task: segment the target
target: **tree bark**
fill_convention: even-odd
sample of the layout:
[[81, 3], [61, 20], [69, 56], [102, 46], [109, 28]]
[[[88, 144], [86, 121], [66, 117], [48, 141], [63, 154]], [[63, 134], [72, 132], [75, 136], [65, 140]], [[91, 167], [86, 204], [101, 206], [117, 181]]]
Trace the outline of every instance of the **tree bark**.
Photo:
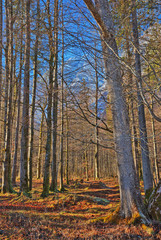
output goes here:
[[63, 4], [62, 6], [62, 58], [61, 75], [61, 139], [60, 150], [61, 164], [60, 169], [61, 167], [60, 172], [60, 191], [64, 191], [63, 174], [63, 161], [64, 163], [63, 154], [63, 149], [64, 145], [63, 143], [64, 143], [63, 139], [64, 133], [64, 24], [63, 20], [64, 22], [63, 15]]
[[[151, 116], [152, 129], [153, 143], [154, 158], [154, 162], [155, 176], [155, 180], [156, 180], [155, 184], [157, 185], [159, 183], [160, 177], [159, 171], [158, 160], [157, 148], [156, 135], [155, 124], [153, 116]], [[152, 112], [154, 107], [153, 97], [151, 97], [152, 105]]]
[[23, 192], [28, 192], [28, 168], [27, 164], [28, 160], [28, 148], [29, 142], [28, 144], [29, 126], [29, 91], [30, 71], [30, 5], [31, 1], [30, 0], [26, 0], [25, 11], [26, 20], [25, 37], [25, 64], [24, 77], [23, 96], [22, 125], [21, 145], [21, 149], [20, 166], [20, 191]]
[[[5, 139], [6, 139], [5, 150], [4, 164], [3, 179], [2, 189], [3, 193], [8, 192], [12, 192], [11, 175], [11, 132], [12, 114], [12, 105], [13, 81], [13, 17], [12, 0], [10, 3], [10, 7], [9, 9], [9, 5], [7, 6], [6, 7], [6, 12], [8, 11], [10, 22], [10, 26], [9, 30], [10, 34], [10, 63], [9, 82], [9, 97], [7, 123], [7, 127]], [[9, 65], [7, 66], [8, 70], [9, 70]], [[6, 3], [9, 4], [8, 2]]]
[[41, 163], [42, 165], [41, 161], [42, 147], [42, 134], [44, 119], [44, 115], [45, 115], [44, 111], [42, 112], [41, 121], [39, 133], [39, 142], [38, 153], [37, 168], [37, 179], [40, 179], [41, 175]]
[[37, 73], [38, 65], [38, 56], [39, 38], [39, 31], [40, 13], [40, 4], [39, 0], [37, 0], [37, 14], [36, 31], [36, 39], [35, 44], [34, 61], [34, 75], [33, 88], [32, 101], [31, 118], [31, 127], [30, 144], [29, 162], [29, 189], [32, 190], [32, 175], [33, 155], [33, 151], [34, 133], [34, 125], [35, 107], [36, 95], [37, 81], [38, 71]]
[[68, 138], [69, 132], [69, 122], [68, 113], [67, 98], [66, 99], [66, 183], [68, 186], [69, 182], [69, 136]]
[[101, 36], [103, 39], [103, 54], [105, 66], [106, 76], [108, 83], [108, 89], [111, 94], [112, 106], [112, 110], [114, 126], [114, 132], [115, 148], [117, 155], [118, 170], [120, 190], [120, 197], [121, 205], [120, 212], [123, 217], [130, 217], [134, 212], [137, 208], [142, 216], [146, 222], [150, 221], [147, 214], [146, 210], [143, 204], [140, 191], [137, 180], [132, 152], [131, 140], [129, 122], [128, 113], [125, 98], [123, 91], [122, 83], [121, 66], [119, 61], [116, 55], [118, 55], [118, 51], [114, 35], [114, 27], [110, 10], [109, 5], [107, 0], [95, 0], [96, 8], [91, 0], [84, 0], [100, 28], [101, 32]]
[[47, 132], [46, 151], [45, 162], [44, 171], [43, 188], [42, 197], [47, 197], [49, 194], [49, 172], [51, 153], [51, 138], [52, 124], [51, 120], [52, 102], [53, 84], [53, 61], [54, 57], [53, 50], [53, 46], [52, 29], [50, 16], [50, 0], [47, 0], [47, 10], [49, 26], [49, 33], [48, 31], [49, 39], [50, 54], [49, 67], [49, 81], [48, 94], [47, 113]]
[[95, 54], [95, 77], [96, 85], [95, 100], [95, 137], [96, 141], [95, 150], [95, 179], [99, 179], [99, 154], [98, 149], [99, 151], [98, 147], [99, 149], [98, 140], [98, 136], [99, 132], [97, 131], [99, 131], [98, 126], [98, 80], [97, 67], [97, 63], [96, 52]]
[[135, 50], [135, 67], [137, 79], [136, 80], [137, 87], [138, 107], [139, 122], [140, 138], [140, 142], [142, 158], [143, 174], [144, 188], [145, 194], [149, 194], [147, 193], [152, 190], [153, 186], [153, 178], [151, 170], [151, 166], [150, 162], [147, 135], [146, 123], [144, 106], [142, 96], [141, 98], [140, 89], [140, 88], [142, 88], [141, 66], [139, 50], [139, 38], [137, 20], [136, 5], [136, 1], [132, 0], [132, 18], [133, 34]]
[[[2, 46], [3, 48], [2, 43], [2, 38], [3, 34], [2, 36], [3, 24], [3, 11], [2, 7], [3, 9], [3, 4], [2, 0], [0, 0], [0, 93], [1, 93], [2, 87]], [[0, 95], [0, 114], [1, 112], [1, 94]]]
[[[15, 142], [14, 157], [13, 161], [12, 174], [12, 185], [14, 186], [16, 184], [16, 180], [17, 164], [18, 147], [19, 141], [19, 133], [20, 119], [21, 101], [21, 87], [22, 75], [23, 57], [23, 26], [23, 22], [21, 18], [21, 31], [20, 35], [21, 43], [20, 52], [19, 67], [19, 71], [18, 88], [18, 92], [17, 111], [17, 123], [16, 127]], [[21, 16], [22, 18], [22, 13]], [[21, 6], [23, 6], [22, 4]]]
[[53, 150], [52, 167], [51, 171], [52, 175], [52, 180], [50, 189], [54, 192], [57, 188], [57, 182], [56, 165], [56, 161], [57, 157], [56, 153], [57, 149], [57, 116], [58, 98], [58, 59], [58, 0], [55, 0], [54, 5], [54, 74], [53, 99]]

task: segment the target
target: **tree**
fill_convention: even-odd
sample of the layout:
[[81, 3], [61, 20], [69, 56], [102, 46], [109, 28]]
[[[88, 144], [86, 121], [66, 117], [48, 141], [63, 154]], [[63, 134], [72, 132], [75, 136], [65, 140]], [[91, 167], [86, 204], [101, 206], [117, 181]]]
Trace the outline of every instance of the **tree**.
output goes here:
[[59, 10], [58, 5], [59, 1], [57, 0], [55, 0], [54, 3], [54, 73], [53, 92], [53, 150], [52, 163], [52, 167], [51, 171], [52, 175], [51, 185], [50, 189], [53, 191], [55, 191], [57, 187], [57, 183], [56, 164], [56, 160], [57, 142], [57, 121], [58, 101], [58, 24]]
[[[13, 161], [12, 174], [12, 185], [14, 186], [16, 184], [16, 180], [17, 164], [18, 147], [19, 143], [19, 135], [20, 119], [21, 101], [22, 80], [22, 76], [23, 58], [23, 14], [21, 10], [21, 18], [20, 25], [21, 29], [20, 36], [20, 51], [19, 68], [18, 85], [18, 91], [17, 108], [17, 122], [16, 127], [15, 142], [14, 157]], [[22, 1], [21, 2], [21, 6], [23, 6]]]
[[[3, 24], [3, 10], [2, 5], [3, 7], [2, 0], [0, 0], [0, 91], [1, 93], [2, 83], [2, 37], [3, 35], [2, 36]], [[2, 97], [0, 93], [0, 112], [1, 110], [1, 97]]]
[[151, 191], [153, 187], [153, 178], [152, 176], [150, 162], [148, 144], [147, 137], [147, 133], [145, 116], [144, 105], [142, 97], [140, 93], [140, 89], [142, 88], [141, 66], [139, 50], [139, 39], [137, 21], [136, 8], [136, 4], [135, 0], [132, 0], [132, 19], [133, 33], [135, 52], [135, 67], [137, 79], [136, 81], [137, 86], [138, 106], [139, 124], [140, 136], [141, 150], [142, 156], [143, 176], [145, 194], [149, 194], [149, 190], [151, 193]]
[[29, 189], [32, 190], [32, 171], [33, 159], [32, 161], [33, 155], [33, 151], [34, 133], [34, 123], [35, 109], [36, 91], [37, 85], [38, 67], [38, 54], [39, 40], [40, 16], [40, 4], [39, 0], [37, 0], [37, 12], [36, 29], [36, 37], [34, 53], [34, 73], [33, 88], [32, 101], [31, 118], [31, 128], [30, 145], [29, 162]]
[[64, 143], [63, 139], [64, 135], [64, 26], [63, 9], [63, 3], [62, 5], [62, 58], [61, 75], [61, 134], [60, 138], [61, 136], [60, 151], [60, 159], [61, 157], [60, 165], [61, 163], [60, 170], [60, 191], [64, 191], [63, 174], [63, 164], [64, 160], [63, 151]]
[[52, 107], [52, 103], [53, 85], [53, 58], [54, 60], [53, 44], [52, 27], [51, 23], [50, 4], [50, 0], [48, 0], [47, 3], [47, 11], [49, 28], [48, 30], [49, 46], [50, 50], [49, 69], [49, 81], [48, 92], [47, 111], [47, 132], [46, 151], [45, 162], [44, 171], [43, 188], [42, 197], [47, 197], [49, 193], [49, 169], [50, 165], [51, 149], [51, 141], [52, 123], [51, 115]]
[[25, 65], [24, 73], [24, 77], [23, 96], [22, 125], [21, 145], [21, 149], [20, 166], [20, 191], [23, 192], [28, 192], [28, 169], [27, 165], [28, 157], [28, 148], [29, 124], [29, 91], [30, 71], [30, 6], [31, 2], [30, 0], [26, 0], [25, 7], [25, 16], [26, 20], [25, 33], [25, 62], [24, 67]]
[[[10, 150], [11, 142], [11, 129], [12, 109], [12, 96], [13, 88], [12, 90], [13, 70], [13, 15], [12, 2], [9, 10], [9, 2], [6, 0], [5, 4], [6, 10], [6, 36], [7, 40], [6, 47], [6, 76], [5, 97], [5, 116], [4, 127], [5, 147], [4, 166], [3, 170], [2, 183], [2, 189], [3, 193], [12, 191], [11, 180], [11, 148]], [[11, 60], [9, 63], [9, 45], [11, 50], [11, 54], [10, 58]], [[9, 93], [9, 104], [8, 101], [8, 91]], [[9, 21], [10, 19], [10, 23], [9, 25]], [[9, 65], [10, 62], [10, 67]]]
[[130, 132], [128, 113], [122, 86], [121, 66], [118, 57], [118, 51], [116, 42], [115, 37], [114, 27], [108, 1], [103, 0], [99, 0], [95, 1], [95, 6], [91, 0], [84, 0], [85, 3], [99, 26], [102, 39], [104, 63], [105, 64], [106, 78], [108, 82], [108, 87], [111, 94], [112, 106], [112, 110], [114, 126], [114, 131], [115, 147], [117, 155], [118, 170], [120, 190], [120, 199], [121, 203], [120, 212], [123, 217], [128, 217], [132, 216], [136, 208], [147, 223], [150, 221], [147, 214], [142, 201], [141, 195], [138, 184], [134, 163], [132, 154], [132, 150]]

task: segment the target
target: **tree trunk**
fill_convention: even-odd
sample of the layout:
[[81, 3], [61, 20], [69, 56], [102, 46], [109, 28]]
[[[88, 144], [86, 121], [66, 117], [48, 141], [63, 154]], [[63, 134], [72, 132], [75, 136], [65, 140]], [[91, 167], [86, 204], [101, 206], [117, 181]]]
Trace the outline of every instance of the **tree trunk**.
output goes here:
[[95, 150], [95, 179], [99, 179], [99, 159], [98, 144], [98, 80], [97, 67], [97, 63], [96, 52], [95, 55], [95, 75], [96, 85], [95, 100], [95, 137], [96, 141]]
[[51, 190], [51, 191], [55, 191], [57, 188], [57, 183], [56, 164], [56, 160], [57, 142], [57, 116], [58, 98], [58, 59], [58, 0], [55, 0], [54, 5], [54, 80], [53, 105], [53, 152], [52, 167], [51, 171], [52, 175]]
[[114, 27], [110, 10], [109, 5], [107, 0], [96, 0], [96, 8], [91, 0], [84, 0], [84, 1], [91, 12], [101, 30], [101, 36], [103, 39], [103, 54], [105, 66], [106, 76], [108, 83], [109, 92], [111, 93], [112, 106], [112, 110], [114, 126], [114, 132], [115, 148], [117, 155], [118, 170], [120, 190], [120, 197], [121, 205], [120, 212], [123, 217], [130, 217], [134, 212], [137, 208], [142, 216], [146, 222], [150, 221], [148, 218], [146, 210], [143, 204], [140, 191], [137, 180], [132, 152], [131, 140], [129, 122], [128, 113], [125, 98], [123, 91], [122, 83], [121, 66], [119, 61], [116, 55], [118, 55], [118, 51], [114, 35]]
[[[3, 37], [2, 33], [3, 29], [3, 4], [2, 0], [0, 0], [0, 93], [2, 93], [2, 86], [3, 82], [2, 73], [2, 46], [3, 48], [2, 43]], [[0, 141], [0, 158], [3, 159], [2, 149], [3, 147], [3, 139], [1, 136]], [[0, 94], [0, 116], [2, 119], [2, 101], [1, 97], [2, 97], [1, 95], [3, 94]], [[1, 122], [0, 127], [0, 135], [3, 136], [3, 131], [2, 129], [3, 125]], [[0, 167], [2, 170], [2, 166], [0, 161]], [[0, 174], [1, 176], [1, 172], [0, 170]]]
[[[17, 108], [18, 106], [17, 113], [17, 122], [15, 138], [15, 142], [14, 157], [13, 161], [12, 176], [12, 181], [13, 187], [16, 183], [16, 179], [17, 167], [17, 159], [18, 151], [19, 137], [19, 133], [20, 117], [21, 101], [21, 88], [22, 74], [23, 58], [23, 27], [22, 28], [23, 24], [22, 19], [21, 20], [21, 37], [20, 35], [21, 40], [20, 57], [19, 63], [20, 71], [19, 69], [18, 90], [18, 97]], [[23, 6], [22, 4], [21, 6]]]
[[50, 54], [49, 69], [49, 81], [48, 94], [47, 113], [47, 132], [46, 151], [45, 162], [44, 171], [43, 188], [42, 197], [47, 197], [49, 194], [49, 172], [51, 153], [51, 137], [52, 125], [51, 118], [52, 102], [53, 84], [53, 57], [54, 59], [53, 50], [53, 46], [52, 31], [51, 20], [50, 15], [51, 17], [50, 10], [50, 0], [47, 0], [47, 9], [49, 28], [49, 33], [48, 31], [49, 39]]
[[[12, 192], [11, 179], [11, 132], [12, 114], [12, 102], [13, 84], [13, 15], [12, 0], [11, 2], [10, 9], [8, 9], [8, 11], [10, 18], [10, 64], [9, 83], [9, 100], [8, 107], [7, 126], [6, 136], [5, 139], [6, 139], [5, 150], [4, 168], [3, 175], [3, 180], [2, 189], [3, 193], [8, 192]], [[6, 7], [9, 8], [9, 6]], [[9, 69], [9, 66], [8, 67]]]
[[[156, 133], [154, 119], [152, 115], [151, 117], [152, 128], [153, 144], [154, 157], [154, 161], [155, 177], [156, 181], [155, 184], [157, 185], [159, 182], [160, 176], [159, 172], [158, 159], [157, 148], [156, 137]], [[152, 111], [154, 106], [153, 98], [154, 97], [150, 97], [153, 99], [151, 99], [152, 103]]]
[[[4, 130], [3, 141], [4, 139], [3, 145], [3, 149], [5, 149], [6, 145], [6, 137], [7, 125], [7, 121], [8, 103], [8, 98], [9, 80], [9, 9], [8, 4], [9, 6], [8, 0], [5, 1], [6, 20], [6, 38], [5, 55], [5, 78], [6, 76], [5, 83], [5, 89], [4, 106]], [[8, 173], [8, 162], [3, 161], [2, 164], [2, 190], [4, 193], [9, 190]], [[1, 157], [4, 158], [4, 156]]]
[[63, 33], [64, 29], [64, 24], [63, 20], [64, 22], [63, 15], [63, 5], [62, 7], [62, 58], [61, 75], [61, 136], [60, 153], [61, 151], [60, 156], [61, 160], [60, 163], [61, 161], [60, 178], [60, 191], [64, 191], [63, 176], [63, 145], [64, 147], [63, 143], [64, 127], [64, 31]]
[[151, 170], [151, 166], [150, 162], [148, 145], [147, 136], [146, 124], [144, 107], [143, 100], [140, 93], [140, 88], [142, 88], [142, 87], [141, 66], [139, 50], [139, 38], [137, 22], [136, 5], [136, 1], [132, 0], [132, 10], [133, 8], [132, 14], [132, 18], [133, 34], [135, 50], [135, 67], [137, 79], [137, 87], [138, 107], [139, 123], [140, 137], [140, 141], [142, 158], [143, 174], [144, 188], [145, 194], [149, 194], [147, 193], [152, 190], [153, 186], [153, 179]]
[[35, 109], [36, 91], [37, 83], [37, 79], [38, 71], [37, 73], [38, 63], [38, 55], [39, 37], [39, 31], [40, 13], [40, 5], [39, 0], [37, 0], [37, 14], [36, 31], [36, 39], [35, 44], [34, 61], [34, 75], [33, 88], [32, 101], [31, 118], [31, 128], [30, 145], [29, 162], [29, 189], [32, 190], [32, 176], [33, 154], [33, 150], [34, 132], [34, 121]]
[[44, 115], [45, 115], [44, 111], [42, 112], [41, 121], [39, 133], [39, 142], [38, 153], [37, 168], [37, 179], [40, 179], [41, 175], [41, 161], [42, 147], [42, 134], [44, 119]]
[[[128, 69], [127, 75], [129, 87], [130, 94], [129, 99], [129, 113], [131, 125], [132, 143], [133, 154], [134, 162], [136, 170], [138, 181], [139, 179], [139, 161], [138, 146], [137, 135], [135, 123], [134, 108], [134, 104], [132, 92], [133, 82], [133, 75], [130, 69]], [[130, 51], [130, 47], [128, 39], [128, 32], [126, 29], [126, 40], [127, 58], [128, 63], [131, 67], [132, 63], [132, 55]]]
[[22, 120], [22, 129], [21, 144], [21, 148], [20, 167], [20, 191], [27, 192], [28, 192], [28, 169], [27, 165], [28, 159], [28, 145], [29, 125], [29, 90], [30, 70], [30, 4], [31, 0], [26, 0], [25, 13], [26, 17], [25, 42], [25, 64], [24, 77], [23, 96], [23, 101]]
[[[0, 94], [2, 90], [2, 46], [3, 48], [2, 43], [2, 38], [3, 34], [2, 36], [3, 24], [3, 10], [2, 8], [3, 4], [2, 0], [0, 0]], [[0, 95], [0, 114], [1, 112], [1, 93]]]
[[69, 136], [68, 138], [69, 130], [69, 124], [68, 113], [67, 98], [66, 99], [66, 184], [69, 184]]

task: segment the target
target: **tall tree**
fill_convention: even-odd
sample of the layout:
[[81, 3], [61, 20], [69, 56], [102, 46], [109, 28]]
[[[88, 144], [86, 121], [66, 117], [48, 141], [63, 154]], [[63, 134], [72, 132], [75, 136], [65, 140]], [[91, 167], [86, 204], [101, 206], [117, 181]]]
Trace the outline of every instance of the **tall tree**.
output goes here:
[[137, 79], [136, 78], [137, 87], [138, 107], [139, 122], [140, 138], [141, 152], [142, 156], [143, 176], [145, 194], [149, 194], [149, 191], [151, 191], [153, 187], [153, 179], [151, 171], [151, 166], [150, 162], [148, 145], [147, 134], [146, 123], [144, 105], [140, 90], [142, 87], [141, 65], [139, 50], [139, 37], [137, 20], [136, 5], [136, 1], [132, 0], [132, 21], [133, 31], [133, 35], [135, 50], [135, 67]]
[[28, 149], [29, 123], [29, 92], [30, 72], [30, 24], [30, 6], [31, 2], [30, 0], [26, 0], [25, 5], [25, 18], [26, 23], [25, 28], [25, 65], [24, 74], [23, 93], [23, 102], [22, 121], [22, 127], [21, 144], [21, 148], [20, 167], [20, 191], [27, 192], [28, 192], [28, 169], [27, 165], [28, 159]]
[[45, 113], [44, 110], [45, 106], [43, 109], [43, 111], [41, 116], [41, 120], [39, 134], [39, 142], [38, 153], [37, 168], [37, 179], [40, 179], [41, 175], [41, 169], [42, 165], [41, 167], [42, 164], [41, 161], [42, 163], [41, 159], [42, 155], [41, 157], [42, 151], [42, 137], [43, 131], [42, 133], [43, 129], [44, 117]]
[[49, 69], [49, 82], [48, 93], [47, 112], [47, 132], [46, 151], [45, 162], [44, 171], [43, 188], [42, 197], [47, 197], [49, 193], [49, 172], [51, 153], [51, 141], [52, 123], [51, 115], [52, 107], [52, 102], [53, 84], [53, 61], [54, 59], [53, 44], [52, 28], [51, 21], [50, 4], [50, 0], [47, 0], [47, 10], [49, 29], [48, 28], [49, 46], [50, 50]]
[[[19, 135], [20, 119], [21, 101], [21, 94], [22, 76], [23, 58], [23, 13], [21, 9], [21, 18], [20, 25], [21, 29], [20, 36], [20, 51], [19, 68], [18, 85], [18, 91], [17, 108], [17, 122], [16, 127], [15, 142], [14, 157], [13, 161], [12, 174], [12, 185], [14, 186], [16, 183], [17, 164], [18, 147], [19, 143]], [[21, 1], [21, 6], [23, 9], [23, 4]]]
[[[2, 84], [2, 37], [3, 23], [3, 4], [2, 0], [0, 0], [0, 92], [1, 94]], [[1, 97], [2, 97], [0, 93], [0, 112], [1, 110]]]
[[63, 157], [64, 143], [63, 139], [64, 135], [64, 27], [63, 10], [63, 2], [62, 4], [62, 17], [61, 15], [62, 19], [62, 58], [61, 75], [61, 135], [60, 152], [61, 165], [60, 168], [60, 191], [64, 191], [63, 174], [63, 167], [64, 159]]
[[66, 176], [66, 184], [69, 184], [69, 135], [68, 137], [69, 133], [69, 120], [68, 113], [68, 109], [67, 96], [66, 98], [66, 103], [65, 101], [66, 107], [66, 170], [65, 168]]
[[128, 217], [132, 215], [137, 208], [143, 218], [146, 222], [150, 221], [145, 208], [142, 201], [141, 195], [138, 184], [132, 153], [131, 139], [130, 132], [128, 113], [125, 99], [123, 91], [122, 83], [121, 66], [118, 57], [118, 51], [116, 42], [115, 37], [114, 26], [110, 9], [109, 4], [107, 0], [95, 0], [95, 6], [91, 0], [83, 0], [86, 4], [100, 28], [102, 40], [104, 62], [105, 64], [106, 78], [108, 82], [108, 87], [111, 94], [112, 106], [112, 110], [114, 126], [114, 131], [115, 147], [117, 155], [118, 170], [119, 174], [120, 196], [121, 205], [120, 212], [123, 217]]
[[[159, 160], [158, 162], [159, 158], [158, 160], [157, 146], [156, 135], [155, 122], [153, 116], [151, 116], [152, 132], [153, 139], [153, 143], [154, 159], [155, 175], [155, 181], [156, 179], [155, 183], [158, 184], [160, 178], [159, 169]], [[153, 112], [154, 105], [154, 101], [153, 97], [151, 97], [152, 105], [152, 110]]]
[[36, 92], [37, 85], [38, 67], [38, 55], [39, 39], [40, 15], [40, 4], [39, 0], [37, 0], [37, 12], [36, 29], [36, 38], [35, 42], [34, 57], [34, 74], [33, 87], [32, 100], [31, 117], [31, 127], [30, 144], [29, 162], [29, 189], [32, 190], [32, 176], [33, 156], [33, 151], [34, 133], [34, 122], [35, 110]]
[[56, 190], [57, 186], [57, 182], [56, 165], [56, 159], [57, 141], [57, 120], [58, 102], [58, 22], [59, 10], [58, 5], [59, 1], [57, 0], [56, 0], [54, 2], [54, 74], [53, 99], [53, 147], [52, 166], [52, 176], [51, 189], [52, 191]]
[[[9, 84], [9, 97], [8, 106], [6, 105], [7, 109], [8, 107], [7, 120], [7, 130], [4, 132], [6, 133], [5, 140], [6, 140], [5, 147], [5, 156], [4, 163], [3, 180], [2, 189], [3, 193], [12, 191], [11, 180], [11, 135], [11, 126], [12, 120], [11, 122], [12, 116], [12, 106], [13, 80], [13, 5], [12, 0], [11, 0], [10, 4], [6, 0], [6, 18], [10, 17], [9, 18], [6, 22], [8, 21], [9, 22], [5, 24], [8, 25], [9, 29], [8, 34], [10, 35], [8, 36], [10, 51], [10, 62], [8, 60], [7, 64], [8, 64], [6, 71], [8, 70]], [[9, 58], [8, 54], [7, 53], [6, 57]], [[9, 64], [9, 62], [10, 63], [10, 67]], [[5, 90], [8, 91], [8, 89]]]
[[98, 179], [99, 179], [99, 154], [98, 150], [99, 146], [98, 137], [99, 137], [98, 135], [99, 131], [98, 126], [98, 74], [97, 70], [98, 72], [97, 65], [97, 60], [96, 51], [95, 53], [95, 77], [96, 85], [95, 100], [95, 137], [96, 141], [95, 150], [95, 178]]

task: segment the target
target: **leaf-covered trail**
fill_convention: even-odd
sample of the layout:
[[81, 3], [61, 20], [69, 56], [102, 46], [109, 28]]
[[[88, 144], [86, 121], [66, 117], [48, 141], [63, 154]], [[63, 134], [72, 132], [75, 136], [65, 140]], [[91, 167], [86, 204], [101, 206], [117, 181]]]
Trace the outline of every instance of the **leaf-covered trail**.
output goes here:
[[40, 196], [42, 189], [41, 181], [35, 181], [31, 199], [24, 196], [19, 196], [16, 194], [10, 194], [0, 195], [0, 239], [23, 239], [27, 240], [42, 239], [124, 239], [122, 240], [131, 239], [161, 239], [161, 232], [152, 232], [150, 228], [146, 228], [140, 225], [134, 226], [125, 224], [123, 221], [117, 225], [104, 223], [103, 221], [95, 221], [95, 219], [106, 216], [114, 211], [119, 203], [119, 191], [117, 182], [112, 179], [97, 181], [92, 181], [81, 183], [78, 181], [71, 181], [69, 187], [65, 186], [67, 191], [63, 193], [50, 193], [49, 197], [43, 200]]

